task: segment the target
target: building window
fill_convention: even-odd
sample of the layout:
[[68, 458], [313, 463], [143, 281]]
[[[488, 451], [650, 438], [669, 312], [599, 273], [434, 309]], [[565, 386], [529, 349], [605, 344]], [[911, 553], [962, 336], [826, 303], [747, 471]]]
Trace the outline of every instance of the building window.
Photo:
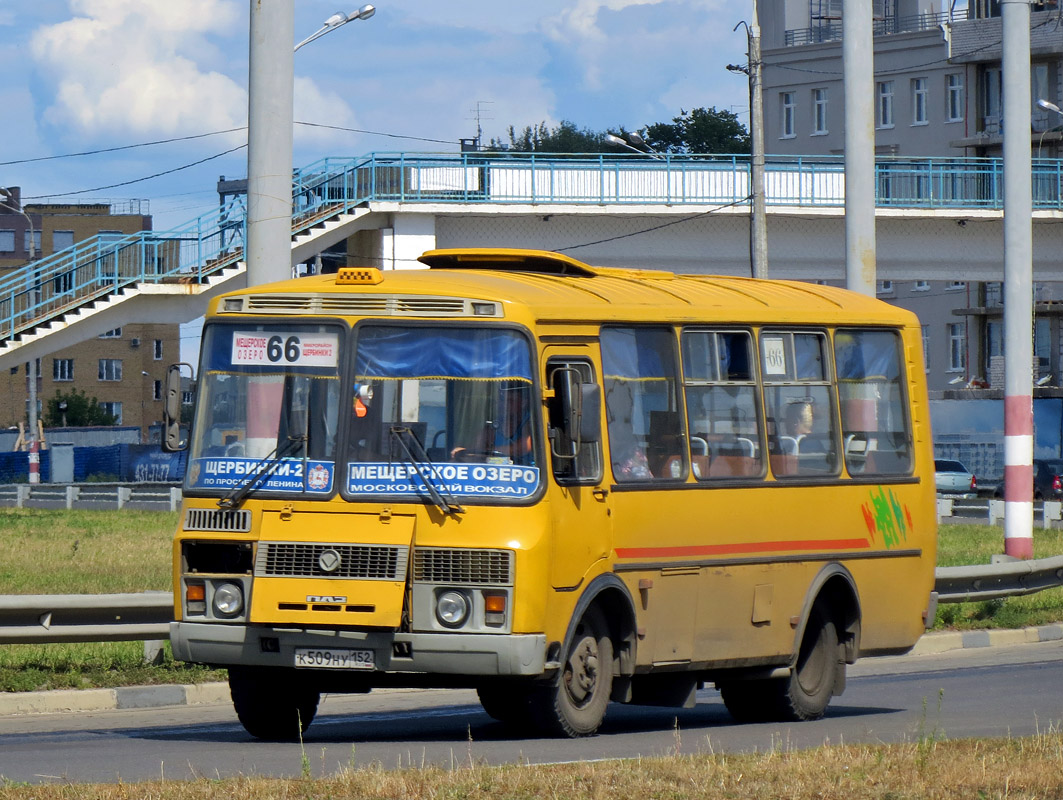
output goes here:
[[153, 395], [152, 399], [155, 401], [159, 401], [162, 400], [162, 381], [158, 380], [154, 380], [152, 388]]
[[880, 294], [886, 294], [894, 292], [893, 280], [882, 280], [878, 282], [877, 293]]
[[946, 290], [952, 291], [957, 290], [961, 290], [966, 288], [966, 282], [962, 281], [951, 281], [945, 286]]
[[912, 125], [923, 125], [928, 124], [928, 79], [923, 77], [912, 79], [911, 83], [912, 91]]
[[102, 339], [113, 338], [121, 338], [122, 334], [122, 329], [123, 328], [119, 327], [101, 334], [98, 338]]
[[894, 81], [883, 81], [876, 84], [876, 95], [877, 99], [876, 110], [876, 125], [880, 128], [891, 128], [894, 124], [893, 107], [894, 85]]
[[812, 90], [813, 109], [813, 131], [812, 135], [822, 135], [828, 133], [827, 124], [827, 113], [828, 91], [826, 88], [818, 88]]
[[796, 100], [794, 92], [784, 92], [780, 94], [781, 102], [781, 121], [782, 125], [781, 138], [793, 138], [796, 136], [795, 127], [795, 116]]
[[13, 253], [15, 250], [15, 230], [4, 229], [0, 231], [0, 252]]
[[53, 381], [60, 382], [73, 380], [73, 370], [74, 360], [69, 358], [67, 359], [58, 359], [53, 359]]
[[119, 359], [99, 359], [98, 366], [98, 381], [122, 381], [122, 361]]
[[74, 242], [74, 231], [70, 230], [57, 230], [53, 232], [53, 243], [52, 241], [53, 252], [57, 252], [73, 246]]
[[965, 370], [966, 366], [966, 336], [965, 325], [962, 323], [950, 323], [947, 325], [949, 344], [949, 372], [961, 372]]
[[963, 74], [956, 73], [946, 75], [946, 122], [959, 122], [964, 120], [964, 99]]
[[[32, 250], [35, 255], [41, 255], [41, 231], [37, 229], [32, 231]], [[24, 233], [24, 250], [28, 253], [31, 249], [31, 232], [27, 229]]]
[[983, 130], [991, 134], [997, 134], [1001, 132], [1001, 122], [1002, 106], [1001, 102], [1002, 90], [1002, 72], [1000, 68], [986, 68], [982, 74], [981, 106], [983, 111]]
[[163, 340], [159, 339], [153, 339], [153, 359], [157, 361], [162, 360], [163, 356]]
[[122, 425], [123, 421], [122, 402], [105, 401], [99, 403], [100, 408], [106, 413], [114, 417], [114, 425]]
[[914, 282], [912, 289], [912, 291], [920, 292], [924, 292], [929, 291], [930, 287], [929, 281], [925, 280], [919, 280]]

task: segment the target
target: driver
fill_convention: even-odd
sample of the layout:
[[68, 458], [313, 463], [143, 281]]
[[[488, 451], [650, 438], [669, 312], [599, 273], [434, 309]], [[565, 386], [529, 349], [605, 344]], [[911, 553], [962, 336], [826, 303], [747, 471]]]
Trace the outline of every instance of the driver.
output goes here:
[[530, 394], [529, 385], [513, 382], [503, 387], [496, 405], [499, 422], [487, 420], [474, 441], [469, 446], [458, 446], [452, 449], [450, 455], [453, 460], [479, 460], [480, 455], [486, 458], [506, 458], [510, 463], [531, 464], [534, 460], [534, 448], [532, 435]]

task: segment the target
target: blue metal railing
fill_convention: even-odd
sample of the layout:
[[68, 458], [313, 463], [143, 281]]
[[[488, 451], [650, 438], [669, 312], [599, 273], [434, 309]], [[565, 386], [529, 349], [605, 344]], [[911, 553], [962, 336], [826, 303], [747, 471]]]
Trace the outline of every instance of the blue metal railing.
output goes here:
[[[399, 154], [375, 153], [360, 158], [324, 158], [293, 173], [293, 236], [368, 202], [457, 204], [730, 205], [750, 202], [749, 156], [711, 156], [571, 155], [528, 153]], [[242, 257], [246, 233], [246, 206], [242, 197], [169, 231], [148, 231], [126, 236], [102, 233], [0, 278], [0, 344], [78, 307], [142, 282], [203, 282], [209, 275], [237, 263]], [[878, 207], [941, 209], [1001, 209], [1003, 196], [1002, 161], [984, 158], [879, 158], [876, 164], [876, 190]], [[767, 205], [840, 207], [844, 205], [844, 160], [840, 157], [769, 156], [764, 174]], [[1063, 210], [1063, 173], [1059, 159], [1036, 159], [1033, 163], [1034, 208]]]

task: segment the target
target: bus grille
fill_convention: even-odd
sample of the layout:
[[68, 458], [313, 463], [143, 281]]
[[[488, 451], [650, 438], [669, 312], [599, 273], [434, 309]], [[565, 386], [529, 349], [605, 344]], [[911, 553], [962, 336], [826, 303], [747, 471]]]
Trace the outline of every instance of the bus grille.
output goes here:
[[[250, 295], [247, 300], [247, 311], [301, 314], [361, 314], [385, 316], [423, 317], [434, 316], [473, 316], [473, 302], [477, 304], [476, 316], [502, 316], [501, 308], [497, 303], [450, 297], [370, 295]], [[493, 313], [487, 314], [488, 305], [493, 309]]]
[[249, 532], [251, 528], [251, 512], [246, 510], [196, 509], [187, 509], [185, 518], [184, 529], [190, 531], [243, 532]]
[[416, 548], [414, 558], [413, 579], [419, 582], [432, 583], [493, 585], [511, 585], [513, 581], [513, 551], [500, 550], [425, 548]]
[[317, 543], [285, 543], [269, 542], [260, 544], [256, 557], [255, 575], [266, 577], [300, 577], [405, 581], [408, 558], [408, 548], [382, 545], [348, 545]]

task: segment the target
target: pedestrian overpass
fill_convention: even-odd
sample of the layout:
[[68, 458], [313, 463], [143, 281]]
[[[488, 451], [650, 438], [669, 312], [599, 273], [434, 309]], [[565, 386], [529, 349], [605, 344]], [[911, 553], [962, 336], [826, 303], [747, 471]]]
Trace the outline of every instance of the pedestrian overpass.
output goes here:
[[[705, 156], [638, 157], [594, 155], [374, 153], [360, 158], [326, 158], [294, 172], [291, 259], [293, 267], [344, 241], [353, 261], [390, 269], [415, 268], [421, 252], [435, 247], [474, 246], [552, 249], [595, 264], [711, 274], [749, 275], [750, 168], [747, 157]], [[0, 281], [0, 370], [36, 358], [123, 325], [140, 322], [186, 323], [202, 315], [215, 294], [245, 287], [246, 198], [236, 195], [214, 210], [170, 231], [146, 231], [131, 235], [101, 234], [7, 274]], [[876, 163], [877, 267], [880, 280], [1003, 280], [1003, 169], [999, 159], [882, 159]], [[844, 280], [844, 162], [834, 157], [768, 157], [765, 178], [770, 278]], [[1063, 279], [1058, 267], [1063, 237], [1063, 174], [1058, 160], [1034, 160], [1034, 279], [1044, 281]]]

